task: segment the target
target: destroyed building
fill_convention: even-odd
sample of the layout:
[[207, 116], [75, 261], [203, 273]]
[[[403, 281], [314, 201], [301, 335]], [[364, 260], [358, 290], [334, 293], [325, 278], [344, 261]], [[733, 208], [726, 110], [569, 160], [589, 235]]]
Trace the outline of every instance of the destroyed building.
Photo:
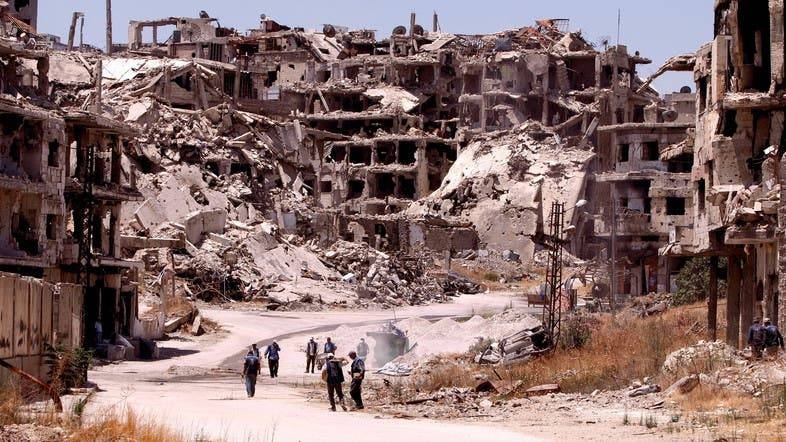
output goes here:
[[133, 185], [133, 171], [122, 169], [123, 149], [134, 133], [122, 125], [92, 112], [60, 109], [49, 100], [49, 53], [28, 48], [11, 33], [0, 38], [0, 56], [5, 67], [0, 76], [0, 208], [3, 222], [0, 231], [0, 262], [2, 293], [0, 355], [19, 368], [40, 377], [46, 375], [42, 358], [48, 346], [66, 345], [72, 347], [95, 344], [95, 323], [100, 322], [107, 337], [120, 333], [131, 337], [136, 319], [136, 290], [123, 272], [135, 264], [121, 258], [118, 242], [120, 231], [120, 213], [122, 202], [140, 197]]
[[[3, 85], [32, 98], [1, 109], [34, 127], [21, 133], [42, 139], [34, 154], [43, 168], [12, 143], [2, 165], [12, 177], [3, 207], [16, 221], [4, 231], [9, 253], [6, 271], [85, 287], [80, 336], [87, 345], [94, 342], [92, 321], [99, 320], [106, 334], [155, 337], [163, 334], [167, 297], [180, 293], [201, 299], [265, 299], [277, 308], [291, 301], [273, 296], [270, 288], [308, 278], [321, 283], [357, 283], [356, 298], [393, 306], [443, 301], [447, 298], [426, 272], [422, 251], [455, 253], [486, 250], [530, 261], [541, 247], [552, 201], [562, 201], [570, 208], [585, 197], [591, 204], [567, 214], [563, 228], [574, 227], [569, 250], [581, 258], [609, 260], [616, 244], [617, 293], [630, 295], [672, 290], [674, 278], [697, 234], [701, 197], [691, 190], [706, 125], [695, 117], [695, 106], [708, 98], [700, 83], [695, 96], [688, 88], [661, 98], [636, 71], [650, 60], [622, 45], [595, 47], [563, 19], [539, 20], [533, 25], [489, 35], [462, 35], [438, 31], [436, 15], [431, 32], [418, 25], [415, 16], [389, 33], [327, 25], [319, 32], [283, 25], [264, 15], [258, 27], [243, 34], [202, 13], [199, 18], [174, 17], [129, 23], [129, 45], [113, 55], [33, 51], [17, 41], [13, 49], [0, 48], [4, 59], [27, 58], [28, 62], [8, 64]], [[658, 71], [701, 69], [703, 60], [676, 57]], [[137, 306], [138, 291], [158, 299], [163, 307], [147, 315]], [[18, 176], [50, 183], [42, 186], [19, 185]], [[19, 271], [30, 260], [40, 261], [36, 271]], [[3, 132], [19, 133], [18, 125]]]
[[[695, 98], [689, 89], [662, 98], [637, 75], [637, 66], [651, 61], [621, 45], [596, 49], [578, 33], [568, 32], [568, 20], [540, 20], [533, 26], [482, 36], [427, 32], [412, 17], [409, 28], [400, 25], [386, 38], [377, 41], [378, 32], [326, 25], [321, 33], [283, 25], [263, 16], [259, 27], [244, 34], [219, 26], [214, 18], [174, 18], [129, 24], [130, 54], [157, 54], [175, 59], [157, 70], [155, 59], [144, 62], [151, 82], [133, 92], [139, 95], [153, 93], [172, 106], [198, 111], [229, 101], [239, 108], [271, 117], [280, 124], [270, 142], [284, 144], [285, 160], [279, 156], [280, 166], [254, 175], [265, 189], [286, 186], [313, 199], [319, 209], [312, 227], [324, 244], [337, 239], [363, 241], [381, 249], [404, 250], [426, 244], [439, 250], [459, 251], [468, 248], [509, 248], [528, 259], [537, 250], [550, 201], [575, 202], [587, 195], [592, 215], [576, 210], [565, 221], [579, 229], [571, 240], [572, 252], [585, 258], [608, 257], [612, 233], [620, 235], [619, 252], [628, 258], [618, 263], [618, 291], [629, 295], [672, 290], [682, 258], [658, 257], [659, 249], [690, 232], [693, 198], [685, 192], [690, 167]], [[533, 120], [541, 124], [528, 137], [535, 152], [546, 139], [551, 152], [510, 154], [524, 162], [509, 165], [507, 199], [498, 199], [499, 188], [456, 183], [468, 177], [450, 172], [463, 153], [475, 156], [505, 139], [484, 136], [505, 133]], [[458, 190], [472, 201], [479, 192], [503, 204], [456, 205]], [[248, 166], [211, 158], [209, 167], [218, 175]], [[661, 69], [693, 69], [692, 62], [677, 58]], [[157, 27], [175, 25], [173, 34], [159, 43]], [[153, 27], [153, 43], [142, 43], [142, 28]], [[109, 63], [139, 64], [132, 58]]]
[[[754, 317], [770, 317], [782, 326], [784, 322], [784, 279], [778, 275], [783, 271], [783, 210], [781, 206], [784, 104], [784, 11], [782, 1], [766, 0], [749, 1], [725, 0], [715, 2], [714, 40], [700, 48], [695, 57], [696, 103], [697, 110], [695, 140], [692, 147], [693, 157], [690, 179], [690, 190], [694, 204], [691, 231], [681, 239], [672, 242], [664, 253], [672, 255], [711, 256], [713, 281], [717, 277], [718, 257], [728, 258], [727, 291], [727, 339], [730, 346], [746, 346], [747, 331]], [[709, 286], [710, 298], [709, 328], [713, 339], [716, 328], [717, 283]]]

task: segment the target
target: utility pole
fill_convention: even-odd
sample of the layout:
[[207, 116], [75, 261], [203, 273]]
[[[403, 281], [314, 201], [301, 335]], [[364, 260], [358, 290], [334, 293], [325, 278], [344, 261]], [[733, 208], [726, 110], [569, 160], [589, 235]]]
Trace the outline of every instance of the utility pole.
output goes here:
[[555, 349], [559, 339], [562, 313], [562, 255], [563, 243], [562, 234], [565, 211], [564, 204], [554, 200], [549, 217], [549, 234], [547, 238], [546, 245], [548, 252], [548, 257], [546, 273], [546, 285], [545, 290], [547, 298], [543, 302], [543, 321], [549, 335], [553, 349]]
[[112, 21], [111, 0], [106, 0], [106, 51], [107, 55], [112, 55]]

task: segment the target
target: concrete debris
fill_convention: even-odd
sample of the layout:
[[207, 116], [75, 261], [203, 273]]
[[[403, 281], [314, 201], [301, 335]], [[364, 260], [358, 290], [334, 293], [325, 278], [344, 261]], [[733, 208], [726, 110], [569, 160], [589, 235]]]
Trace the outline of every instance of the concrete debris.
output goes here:
[[531, 328], [522, 330], [516, 333], [506, 336], [498, 342], [493, 342], [485, 349], [475, 356], [475, 362], [493, 364], [502, 363], [519, 362], [541, 354], [550, 349], [547, 333], [542, 326], [536, 326]]
[[376, 250], [364, 244], [336, 241], [324, 255], [323, 260], [331, 267], [344, 275], [346, 282], [356, 279], [358, 296], [362, 299], [369, 299], [383, 305], [417, 305], [435, 302], [444, 302], [447, 298], [443, 288], [435, 279], [427, 275], [425, 261], [414, 256], [398, 253], [391, 255]]
[[545, 384], [543, 385], [535, 386], [528, 389], [525, 392], [527, 396], [538, 396], [545, 395], [553, 393], [558, 393], [562, 390], [558, 384]]
[[402, 376], [409, 376], [412, 372], [413, 368], [408, 364], [404, 363], [400, 363], [388, 362], [383, 367], [376, 371], [376, 373], [391, 376], [397, 377]]
[[62, 428], [49, 425], [45, 426], [34, 424], [11, 424], [0, 427], [0, 441], [29, 442], [59, 442], [67, 439], [69, 432]]
[[684, 395], [689, 393], [695, 389], [696, 387], [700, 385], [700, 379], [699, 375], [689, 375], [682, 378], [675, 382], [668, 388], [664, 392], [664, 396], [670, 396], [678, 393], [679, 394]]
[[742, 357], [738, 351], [724, 343], [720, 342], [709, 342], [702, 341], [692, 346], [680, 349], [668, 355], [663, 365], [662, 370], [665, 374], [674, 375], [692, 374], [697, 371], [710, 370], [714, 370], [719, 367], [723, 367], [747, 364], [747, 360]]
[[451, 271], [448, 274], [443, 286], [446, 295], [453, 296], [457, 296], [463, 294], [477, 294], [485, 292], [486, 288], [481, 284], [474, 281], [468, 278]]
[[656, 384], [652, 385], [645, 385], [631, 390], [628, 394], [629, 397], [633, 397], [642, 396], [654, 393], [657, 393], [661, 391], [661, 387]]

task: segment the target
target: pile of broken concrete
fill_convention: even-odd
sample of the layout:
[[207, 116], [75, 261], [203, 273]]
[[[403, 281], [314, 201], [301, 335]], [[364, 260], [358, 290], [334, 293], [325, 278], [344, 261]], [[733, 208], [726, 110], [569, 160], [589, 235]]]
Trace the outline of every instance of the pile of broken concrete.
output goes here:
[[383, 305], [417, 305], [447, 301], [442, 286], [436, 279], [427, 275], [424, 260], [417, 257], [400, 254], [391, 255], [372, 248], [364, 243], [360, 244], [343, 241], [337, 241], [324, 255], [325, 262], [341, 273], [344, 281], [350, 283], [357, 283], [357, 294], [360, 299], [370, 300]]

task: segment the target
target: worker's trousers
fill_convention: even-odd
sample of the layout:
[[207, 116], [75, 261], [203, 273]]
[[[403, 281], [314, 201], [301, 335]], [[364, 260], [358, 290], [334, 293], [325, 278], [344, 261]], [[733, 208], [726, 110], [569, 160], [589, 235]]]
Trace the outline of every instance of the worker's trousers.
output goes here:
[[350, 389], [350, 395], [354, 402], [357, 408], [363, 408], [362, 393], [362, 379], [352, 379]]

